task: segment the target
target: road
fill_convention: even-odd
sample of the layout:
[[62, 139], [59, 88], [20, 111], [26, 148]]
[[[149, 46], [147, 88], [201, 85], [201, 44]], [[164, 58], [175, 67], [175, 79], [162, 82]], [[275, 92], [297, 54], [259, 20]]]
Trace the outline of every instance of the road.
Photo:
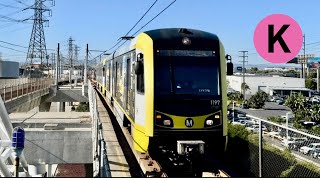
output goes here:
[[287, 112], [291, 112], [290, 108], [287, 107], [282, 105], [277, 105], [276, 103], [272, 102], [266, 102], [264, 108], [262, 109], [244, 109], [237, 107], [235, 107], [235, 109], [246, 113], [256, 117], [261, 118], [267, 120], [268, 117], [273, 116], [285, 116]]

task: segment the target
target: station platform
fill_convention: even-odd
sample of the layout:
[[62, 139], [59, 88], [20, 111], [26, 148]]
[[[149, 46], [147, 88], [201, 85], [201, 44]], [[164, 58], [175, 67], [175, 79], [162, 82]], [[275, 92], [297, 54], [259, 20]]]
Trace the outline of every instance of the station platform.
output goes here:
[[111, 121], [108, 113], [102, 102], [98, 95], [96, 95], [98, 110], [99, 117], [100, 121], [102, 124], [103, 136], [106, 143], [107, 151], [107, 158], [108, 158], [111, 175], [111, 177], [131, 177], [130, 171], [129, 170], [129, 166], [119, 143], [116, 135]]

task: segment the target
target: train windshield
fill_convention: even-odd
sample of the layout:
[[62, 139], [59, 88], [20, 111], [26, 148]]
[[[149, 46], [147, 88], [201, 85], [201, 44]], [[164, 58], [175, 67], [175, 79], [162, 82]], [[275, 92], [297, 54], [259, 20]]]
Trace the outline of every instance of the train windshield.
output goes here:
[[155, 95], [186, 95], [205, 96], [209, 96], [220, 95], [219, 70], [219, 65], [217, 57], [203, 57], [181, 56], [158, 56], [155, 61]]

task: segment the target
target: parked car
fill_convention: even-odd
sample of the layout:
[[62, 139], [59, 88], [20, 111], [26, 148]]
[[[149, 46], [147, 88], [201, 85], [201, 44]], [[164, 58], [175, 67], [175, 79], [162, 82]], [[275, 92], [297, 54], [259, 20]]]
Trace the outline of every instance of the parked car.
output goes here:
[[[250, 132], [254, 133], [258, 133], [259, 131], [259, 124], [254, 124], [245, 128]], [[263, 131], [267, 131], [267, 128], [263, 125], [262, 124], [262, 129]]]
[[281, 143], [284, 146], [290, 149], [296, 150], [296, 151], [304, 145], [306, 144], [304, 143], [306, 143], [308, 139], [304, 137], [303, 138], [291, 137], [288, 139], [283, 139]]
[[315, 149], [317, 150], [314, 150], [313, 154], [312, 152], [312, 157], [315, 158], [316, 158], [320, 159], [320, 149]]
[[280, 136], [280, 132], [272, 131], [268, 133], [267, 132], [267, 136], [269, 136], [269, 137], [281, 140], [284, 139]]
[[276, 102], [276, 100], [283, 100], [283, 99], [277, 96], [272, 96], [274, 97], [271, 97], [270, 101], [272, 102]]
[[308, 155], [312, 154], [315, 150], [320, 149], [320, 143], [312, 143], [307, 146], [305, 146], [301, 147], [299, 151], [304, 154], [307, 155]]
[[248, 105], [246, 104], [242, 104], [241, 103], [240, 108], [244, 109], [248, 109]]
[[236, 117], [241, 118], [242, 117], [246, 117], [246, 115], [241, 113], [238, 113], [236, 116]]
[[275, 102], [279, 105], [283, 105], [285, 101], [281, 99], [277, 99]]
[[231, 124], [234, 125], [242, 125], [239, 120], [235, 121], [237, 120], [233, 121], [231, 121]]

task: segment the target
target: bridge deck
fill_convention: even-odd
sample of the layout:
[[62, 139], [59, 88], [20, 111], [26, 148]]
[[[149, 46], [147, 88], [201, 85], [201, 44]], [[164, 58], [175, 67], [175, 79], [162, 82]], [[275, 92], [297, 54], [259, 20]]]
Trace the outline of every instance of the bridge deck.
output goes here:
[[130, 171], [129, 170], [129, 166], [125, 158], [124, 154], [118, 141], [108, 113], [101, 101], [99, 97], [97, 95], [97, 101], [99, 116], [100, 121], [102, 124], [103, 132], [103, 136], [106, 143], [107, 151], [107, 157], [108, 157], [111, 174], [112, 177], [131, 177]]

